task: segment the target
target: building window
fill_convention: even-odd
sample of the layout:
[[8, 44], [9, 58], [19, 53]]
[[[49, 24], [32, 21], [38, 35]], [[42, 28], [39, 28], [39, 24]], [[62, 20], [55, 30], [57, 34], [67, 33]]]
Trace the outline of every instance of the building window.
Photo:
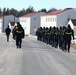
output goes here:
[[36, 20], [36, 18], [33, 19]]
[[55, 17], [55, 22], [57, 20]]
[[48, 20], [49, 22], [49, 17]]
[[46, 17], [46, 23], [48, 19]]
[[54, 17], [53, 20], [54, 22]]
[[68, 15], [68, 22], [70, 19], [70, 15]]

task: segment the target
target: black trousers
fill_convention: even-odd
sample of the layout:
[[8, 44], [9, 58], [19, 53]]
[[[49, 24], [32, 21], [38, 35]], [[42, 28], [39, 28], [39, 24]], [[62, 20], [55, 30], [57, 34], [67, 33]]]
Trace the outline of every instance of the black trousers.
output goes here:
[[7, 43], [9, 40], [9, 35], [6, 35], [7, 39]]
[[66, 41], [65, 44], [65, 49], [69, 51], [67, 52], [70, 52], [70, 45], [71, 41], [69, 40], [70, 41]]
[[22, 38], [18, 37], [16, 39], [16, 46], [21, 48], [22, 40]]

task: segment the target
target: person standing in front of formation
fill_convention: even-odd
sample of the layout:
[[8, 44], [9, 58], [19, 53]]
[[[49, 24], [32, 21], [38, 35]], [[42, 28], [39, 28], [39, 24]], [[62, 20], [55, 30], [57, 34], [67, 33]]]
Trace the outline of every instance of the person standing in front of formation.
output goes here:
[[67, 52], [67, 49], [69, 53], [70, 51], [70, 47], [71, 41], [71, 37], [72, 35], [74, 41], [74, 32], [72, 28], [71, 28], [69, 24], [68, 25], [65, 31], [65, 37], [66, 47], [65, 48]]
[[13, 38], [15, 38], [16, 42], [16, 44], [17, 48], [21, 48], [22, 40], [23, 39], [25, 35], [24, 30], [20, 23], [18, 22], [17, 21], [17, 26], [16, 26], [14, 31], [13, 32]]
[[9, 27], [9, 24], [8, 26], [5, 30], [5, 31], [7, 38], [7, 42], [9, 42], [9, 37], [11, 30]]

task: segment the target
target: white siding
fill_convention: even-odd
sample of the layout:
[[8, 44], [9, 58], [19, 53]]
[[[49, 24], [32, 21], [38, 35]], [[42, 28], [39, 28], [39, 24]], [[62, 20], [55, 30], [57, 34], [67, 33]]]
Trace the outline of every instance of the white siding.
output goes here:
[[[10, 15], [8, 16], [7, 16], [3, 18], [2, 19], [2, 31], [5, 32], [5, 30], [11, 21], [12, 22], [19, 22], [19, 18], [12, 16], [14, 15]], [[12, 29], [11, 25], [10, 28]]]
[[35, 26], [36, 30], [40, 27], [41, 27], [40, 23], [41, 21], [41, 17], [40, 16], [46, 13], [42, 12], [41, 13], [37, 13], [39, 14], [33, 16], [32, 18], [31, 16], [31, 26], [30, 24], [31, 28], [30, 26], [31, 30], [30, 28], [31, 34], [34, 34], [35, 33], [34, 28]]
[[68, 22], [68, 19], [76, 19], [76, 13], [75, 9], [70, 9], [72, 10], [69, 10], [65, 12], [58, 15], [57, 16], [57, 25], [58, 27], [62, 26], [66, 26]]
[[25, 31], [25, 35], [29, 35], [30, 33], [30, 18], [28, 17], [26, 18], [20, 18], [20, 22]]
[[41, 16], [41, 27], [45, 27], [43, 26], [47, 27], [51, 27], [49, 26], [53, 27], [56, 26], [56, 22], [57, 20], [56, 16]]
[[40, 15], [38, 13], [38, 15], [31, 17], [31, 21], [30, 24], [31, 22], [30, 27], [30, 31], [32, 35], [34, 32], [34, 27], [36, 27], [38, 29], [40, 26]]
[[[20, 22], [25, 29], [25, 33], [27, 33], [24, 35], [34, 34], [35, 32], [34, 33], [34, 28], [35, 26], [37, 30], [40, 26], [40, 21], [41, 21], [40, 17], [42, 14], [46, 14], [43, 12], [42, 13], [38, 13], [38, 14], [31, 17], [23, 17], [25, 18], [21, 17], [20, 18]], [[24, 21], [24, 22], [23, 23], [23, 21]]]
[[2, 19], [0, 19], [0, 34], [2, 31]]
[[70, 24], [71, 28], [74, 29], [74, 26], [71, 20], [70, 20], [67, 25]]
[[[55, 15], [41, 16], [41, 27], [45, 27], [44, 26], [46, 27], [53, 26], [51, 27], [55, 26], [59, 27], [62, 26], [66, 26], [70, 18], [71, 19], [76, 19], [76, 9], [71, 9], [69, 10], [68, 10], [59, 14]], [[53, 21], [53, 18], [56, 18], [56, 21]], [[52, 18], [52, 19], [51, 20], [51, 18]]]
[[74, 26], [74, 36], [76, 36], [76, 26]]

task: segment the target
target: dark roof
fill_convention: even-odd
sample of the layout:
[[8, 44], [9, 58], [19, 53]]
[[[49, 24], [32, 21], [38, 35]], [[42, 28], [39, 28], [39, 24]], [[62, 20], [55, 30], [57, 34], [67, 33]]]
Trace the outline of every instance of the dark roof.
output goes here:
[[21, 16], [22, 17], [31, 17], [38, 14], [39, 13], [41, 12], [33, 12], [35, 13], [31, 13]]
[[76, 25], [76, 19], [71, 19], [72, 22], [75, 27]]
[[52, 15], [56, 15], [67, 11], [73, 8], [67, 8], [63, 10], [56, 10], [43, 15], [43, 16]]
[[4, 16], [0, 16], [0, 20], [1, 19], [4, 17], [4, 18], [8, 16], [9, 15], [4, 15]]
[[0, 20], [1, 19], [4, 17], [5, 18], [9, 16], [12, 16], [10, 15], [5, 15], [3, 16], [4, 15], [0, 16]]

